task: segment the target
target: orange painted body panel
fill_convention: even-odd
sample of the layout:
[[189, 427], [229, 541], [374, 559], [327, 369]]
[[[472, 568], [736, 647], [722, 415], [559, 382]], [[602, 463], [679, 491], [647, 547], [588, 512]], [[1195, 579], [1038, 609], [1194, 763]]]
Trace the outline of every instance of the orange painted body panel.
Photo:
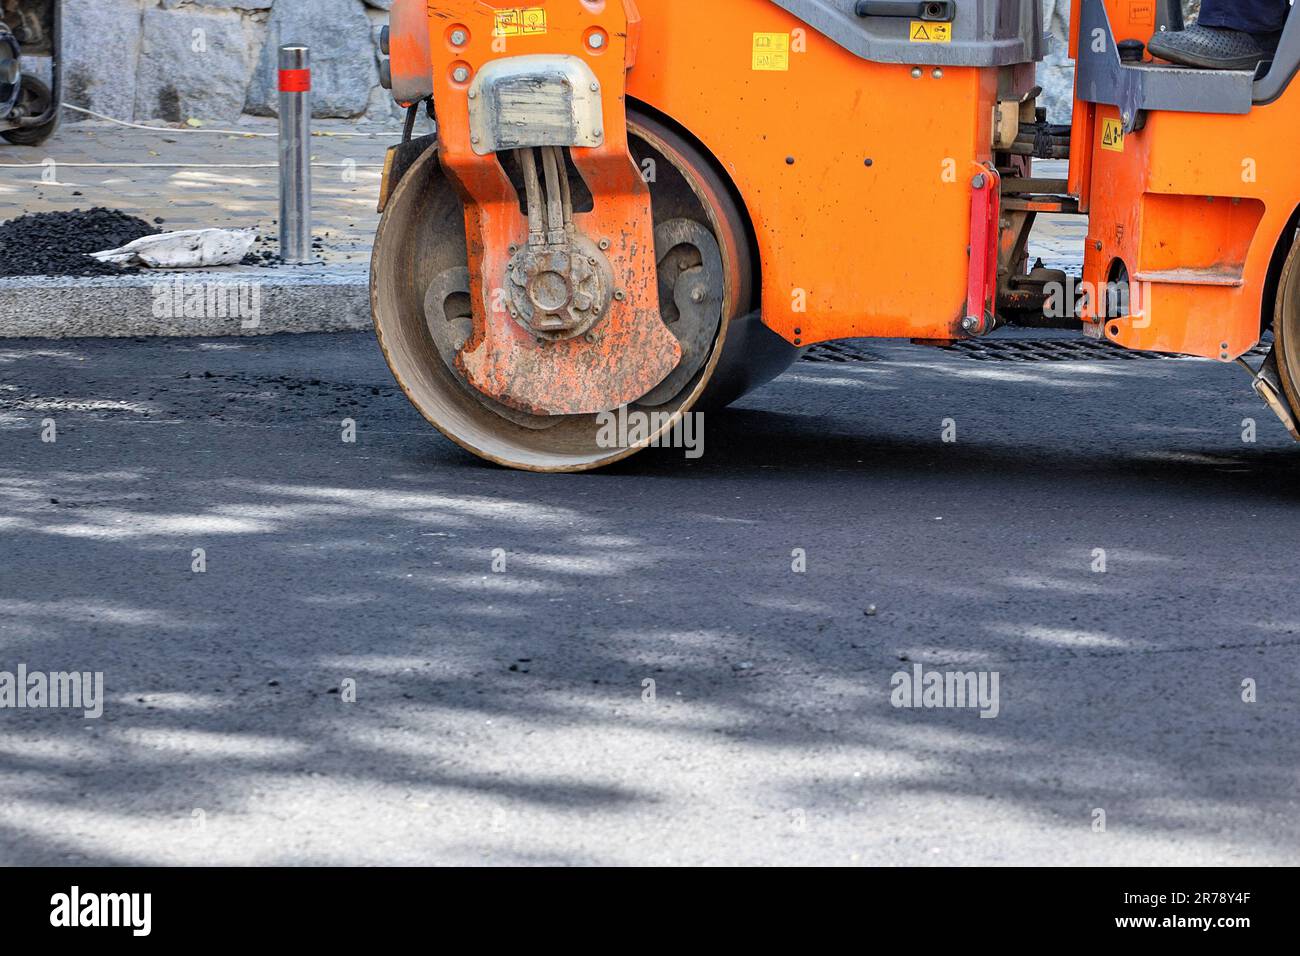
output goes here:
[[1125, 136], [1123, 152], [1101, 146], [1105, 120], [1118, 121], [1116, 109], [1100, 106], [1092, 144], [1092, 198], [1083, 279], [1097, 285], [1107, 282], [1114, 262], [1122, 260], [1130, 276], [1134, 296], [1142, 296], [1141, 315], [1105, 321], [1106, 337], [1129, 348], [1185, 353], [1223, 360], [1236, 359], [1260, 340], [1262, 301], [1268, 270], [1283, 231], [1300, 201], [1300, 171], [1291, 142], [1300, 110], [1300, 88], [1294, 86], [1279, 100], [1242, 116], [1152, 112], [1143, 128]]
[[[910, 65], [872, 63], [856, 57], [767, 0], [639, 0], [644, 20], [637, 65], [628, 76], [629, 95], [662, 111], [691, 132], [717, 158], [737, 188], [754, 225], [761, 257], [763, 321], [790, 341], [803, 345], [851, 336], [959, 337], [966, 299], [972, 179], [989, 159], [998, 71], [947, 67], [937, 79], [931, 66], [915, 79]], [[753, 69], [755, 33], [792, 35], [788, 71]]]

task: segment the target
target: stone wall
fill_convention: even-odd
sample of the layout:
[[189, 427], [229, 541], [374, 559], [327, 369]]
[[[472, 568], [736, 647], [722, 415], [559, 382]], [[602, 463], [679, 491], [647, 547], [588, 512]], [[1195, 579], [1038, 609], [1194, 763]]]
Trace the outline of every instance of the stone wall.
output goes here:
[[[313, 112], [317, 117], [390, 119], [399, 112], [378, 80], [378, 34], [392, 0], [64, 0], [66, 101], [119, 118], [133, 120], [229, 122], [245, 112], [268, 117], [276, 113], [276, 52], [281, 42], [305, 42], [312, 48], [314, 72]], [[1071, 0], [1043, 0], [1045, 30], [1053, 38], [1046, 62], [1040, 67], [1043, 100], [1052, 122], [1067, 123], [1070, 118], [1074, 70], [1067, 57]], [[1199, 8], [1199, 0], [1185, 0], [1188, 10]]]
[[138, 122], [156, 120], [174, 122], [195, 119], [211, 123], [230, 122], [244, 113], [275, 115], [277, 51], [280, 42], [301, 42], [311, 46], [314, 77], [313, 113], [319, 117], [385, 119], [398, 113], [387, 92], [378, 85], [378, 34], [392, 0], [64, 0], [65, 101], [115, 117]]
[[1069, 123], [1072, 112], [1074, 73], [1073, 63], [1068, 58], [1071, 0], [1043, 0], [1043, 13], [1044, 29], [1049, 37], [1048, 50], [1044, 61], [1039, 68], [1039, 84], [1044, 88], [1038, 104], [1047, 108], [1049, 121], [1062, 124]]

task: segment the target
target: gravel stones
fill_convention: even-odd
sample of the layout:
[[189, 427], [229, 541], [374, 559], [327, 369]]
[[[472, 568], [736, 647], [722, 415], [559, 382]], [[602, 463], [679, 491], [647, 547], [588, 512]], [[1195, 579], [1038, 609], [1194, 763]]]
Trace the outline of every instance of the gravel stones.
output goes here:
[[98, 262], [89, 253], [113, 249], [147, 235], [159, 233], [159, 229], [143, 220], [117, 210], [96, 207], [90, 209], [24, 215], [0, 224], [0, 276], [79, 276], [118, 275], [139, 270]]

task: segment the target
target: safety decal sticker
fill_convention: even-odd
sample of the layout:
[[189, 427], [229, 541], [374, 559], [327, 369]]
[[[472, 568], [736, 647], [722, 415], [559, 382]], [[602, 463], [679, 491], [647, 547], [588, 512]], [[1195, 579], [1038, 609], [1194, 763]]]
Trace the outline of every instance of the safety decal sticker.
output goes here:
[[790, 71], [790, 35], [785, 33], [753, 33], [752, 67], [753, 71]]
[[1141, 25], [1150, 26], [1154, 25], [1155, 12], [1154, 3], [1149, 0], [1138, 0], [1138, 2], [1129, 2], [1129, 25]]
[[952, 39], [952, 24], [944, 22], [911, 21], [909, 32], [909, 38], [910, 42], [931, 43], [950, 43]]
[[493, 35], [497, 37], [507, 37], [543, 35], [548, 32], [547, 14], [544, 8], [535, 7], [531, 8], [510, 8], [496, 11]]
[[1101, 144], [1103, 149], [1123, 153], [1125, 146], [1125, 136], [1122, 123], [1118, 120], [1112, 119], [1103, 119], [1102, 137]]

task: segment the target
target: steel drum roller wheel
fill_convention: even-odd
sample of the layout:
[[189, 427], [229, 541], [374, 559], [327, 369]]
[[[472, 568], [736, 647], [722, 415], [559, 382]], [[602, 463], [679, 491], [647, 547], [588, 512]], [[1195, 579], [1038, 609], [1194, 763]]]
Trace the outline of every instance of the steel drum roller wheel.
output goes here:
[[[601, 448], [597, 416], [535, 416], [502, 406], [467, 384], [453, 362], [468, 328], [468, 257], [462, 204], [431, 149], [410, 168], [389, 200], [376, 237], [371, 274], [372, 312], [381, 349], [401, 388], [416, 408], [448, 438], [479, 456], [505, 466], [540, 472], [577, 472], [598, 468], [634, 455], [640, 448]], [[661, 310], [691, 363], [645, 397], [645, 410], [660, 413], [668, 424], [703, 401], [712, 409], [724, 405], [787, 368], [799, 352], [760, 323], [754, 306], [757, 292], [748, 230], [731, 194], [710, 164], [688, 141], [656, 120], [633, 113], [629, 115], [630, 146], [638, 165], [652, 171], [651, 194], [660, 269]], [[691, 303], [713, 304], [710, 324]], [[663, 301], [668, 293], [686, 309]]]
[[1279, 283], [1274, 323], [1274, 330], [1278, 370], [1287, 401], [1294, 416], [1300, 420], [1300, 235], [1298, 235], [1286, 260]]

